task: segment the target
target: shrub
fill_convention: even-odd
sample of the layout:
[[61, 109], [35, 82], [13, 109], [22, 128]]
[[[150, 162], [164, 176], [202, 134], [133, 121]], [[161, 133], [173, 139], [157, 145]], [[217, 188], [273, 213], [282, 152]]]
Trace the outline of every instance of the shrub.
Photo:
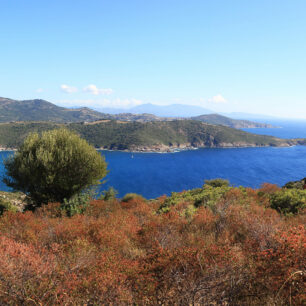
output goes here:
[[[217, 187], [206, 185], [202, 188], [172, 194], [168, 212], [156, 211], [167, 200], [166, 196], [150, 201], [143, 201], [138, 195], [127, 202], [94, 200], [89, 203], [82, 215], [68, 217], [60, 203], [50, 203], [39, 208], [35, 212], [15, 213], [7, 212], [0, 217], [0, 305], [254, 305], [305, 305], [305, 249], [306, 239], [304, 211], [286, 218], [273, 209], [267, 208], [266, 203], [275, 192], [259, 196], [257, 190], [247, 188]], [[78, 202], [76, 208], [80, 209], [84, 193], [65, 201], [73, 214], [74, 201]], [[194, 202], [203, 199], [203, 206], [195, 207]], [[267, 185], [269, 192], [276, 188]]]
[[6, 211], [16, 212], [18, 211], [17, 208], [8, 201], [4, 200], [5, 199], [0, 198], [0, 216]]
[[43, 132], [41, 136], [36, 133], [30, 134], [22, 145], [14, 155], [5, 161], [5, 166], [7, 175], [3, 180], [8, 186], [14, 189], [23, 191], [34, 203], [33, 208], [49, 202], [61, 202], [65, 199], [69, 200], [73, 196], [80, 193], [85, 189], [94, 184], [98, 184], [100, 179], [104, 177], [107, 173], [105, 160], [95, 149], [73, 132], [63, 129], [58, 129], [50, 131]]
[[138, 194], [134, 193], [128, 193], [120, 200], [123, 202], [127, 202], [133, 199], [139, 198], [137, 199], [145, 200], [144, 197]]
[[63, 209], [69, 217], [74, 216], [72, 215], [83, 213], [86, 209], [89, 204], [90, 200], [90, 194], [88, 193], [80, 193], [73, 196], [69, 199], [64, 199], [62, 205], [61, 204], [61, 209]]
[[205, 184], [202, 188], [197, 188], [192, 190], [186, 191], [180, 193], [174, 192], [162, 203], [159, 209], [159, 212], [168, 212], [172, 206], [175, 206], [181, 202], [188, 202], [192, 204], [196, 207], [204, 206], [213, 208], [217, 202], [219, 200], [232, 188], [225, 186], [218, 187], [214, 187]]
[[306, 208], [306, 190], [292, 189], [282, 189], [282, 190], [275, 193], [270, 196], [270, 206], [280, 212], [284, 214], [288, 214], [292, 213], [295, 214], [299, 212], [299, 210]]
[[107, 200], [112, 200], [116, 199], [116, 197], [118, 193], [119, 192], [112, 187], [107, 188], [109, 189], [103, 191], [100, 197], [100, 200], [109, 201]]
[[299, 181], [292, 181], [285, 184], [283, 188], [292, 189], [292, 188], [301, 189], [306, 189], [306, 178], [304, 178]]
[[224, 179], [218, 178], [216, 179], [206, 180], [204, 181], [206, 185], [208, 185], [214, 187], [228, 187], [229, 185], [229, 181]]

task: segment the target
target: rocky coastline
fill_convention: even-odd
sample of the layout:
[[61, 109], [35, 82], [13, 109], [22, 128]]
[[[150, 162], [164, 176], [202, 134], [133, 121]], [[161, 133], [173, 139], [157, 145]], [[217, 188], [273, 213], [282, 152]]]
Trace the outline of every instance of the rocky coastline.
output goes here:
[[[295, 139], [291, 140], [280, 142], [276, 145], [274, 144], [260, 145], [251, 143], [241, 142], [235, 142], [231, 143], [223, 142], [217, 144], [212, 141], [206, 143], [202, 142], [198, 143], [186, 143], [175, 145], [155, 144], [157, 145], [138, 145], [140, 146], [133, 145], [129, 148], [112, 147], [102, 147], [96, 148], [97, 150], [112, 151], [130, 152], [141, 153], [172, 153], [189, 150], [194, 150], [202, 148], [243, 148], [266, 147], [288, 147], [298, 145], [306, 145], [306, 140]], [[15, 151], [18, 149], [0, 146], [0, 151]]]
[[288, 147], [298, 145], [295, 142], [291, 143], [286, 142], [278, 144], [277, 146], [273, 145], [259, 145], [247, 143], [237, 142], [235, 143], [221, 143], [217, 145], [212, 144], [208, 145], [202, 144], [184, 144], [173, 146], [168, 146], [163, 144], [159, 145], [145, 146], [133, 146], [129, 149], [109, 148], [105, 147], [97, 148], [97, 150], [108, 151], [117, 151], [135, 153], [172, 153], [190, 150], [194, 150], [204, 148], [244, 148], [267, 147]]
[[3, 151], [15, 151], [18, 149], [14, 148], [4, 147], [0, 146], [0, 152]]

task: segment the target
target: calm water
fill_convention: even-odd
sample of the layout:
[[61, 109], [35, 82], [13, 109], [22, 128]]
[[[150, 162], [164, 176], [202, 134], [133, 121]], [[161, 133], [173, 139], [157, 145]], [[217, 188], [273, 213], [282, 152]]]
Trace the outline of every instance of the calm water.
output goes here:
[[274, 125], [272, 126], [277, 126], [281, 128], [269, 128], [247, 129], [243, 129], [243, 130], [258, 134], [269, 135], [278, 137], [283, 138], [306, 138], [306, 121], [291, 121], [269, 120], [265, 122]]
[[[119, 197], [129, 192], [135, 192], [143, 195], [148, 198], [153, 198], [165, 194], [169, 194], [173, 191], [180, 191], [202, 186], [204, 179], [221, 178], [228, 179], [234, 185], [240, 185], [254, 187], [259, 187], [264, 181], [282, 185], [291, 180], [297, 180], [306, 176], [306, 146], [296, 146], [287, 148], [249, 148], [227, 149], [203, 149], [166, 154], [150, 153], [141, 153], [113, 152], [105, 151], [101, 152], [105, 157], [108, 164], [109, 173], [106, 178], [108, 182], [101, 186], [101, 191], [111, 186], [119, 191]], [[295, 125], [290, 125], [279, 129], [256, 129], [250, 131], [282, 137], [306, 137], [306, 123]], [[0, 152], [0, 175], [3, 171], [2, 158], [8, 155], [8, 152]], [[8, 190], [1, 181], [0, 190]]]

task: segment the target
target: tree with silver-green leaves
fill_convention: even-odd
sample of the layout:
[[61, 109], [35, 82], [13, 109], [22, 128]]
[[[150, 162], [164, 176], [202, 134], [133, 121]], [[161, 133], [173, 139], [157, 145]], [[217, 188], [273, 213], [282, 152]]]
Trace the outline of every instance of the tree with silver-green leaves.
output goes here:
[[7, 185], [15, 190], [19, 190], [27, 194], [30, 199], [34, 204], [34, 207], [38, 207], [49, 202], [62, 202], [71, 198], [75, 195], [81, 193], [88, 188], [93, 185], [99, 184], [101, 179], [107, 174], [106, 163], [103, 156], [84, 140], [75, 133], [63, 128], [44, 132], [40, 135], [37, 133], [33, 133], [28, 136], [16, 153], [5, 161], [6, 175], [3, 180]]

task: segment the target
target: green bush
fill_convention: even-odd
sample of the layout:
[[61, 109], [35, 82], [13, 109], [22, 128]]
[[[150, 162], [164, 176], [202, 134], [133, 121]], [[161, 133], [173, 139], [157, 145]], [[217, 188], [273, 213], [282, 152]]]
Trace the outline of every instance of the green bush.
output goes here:
[[71, 217], [77, 214], [81, 214], [85, 211], [89, 204], [90, 200], [90, 193], [86, 192], [82, 193], [80, 193], [73, 196], [69, 199], [64, 199], [62, 204], [61, 205], [61, 209], [65, 211], [67, 216]]
[[205, 185], [208, 185], [212, 187], [228, 187], [229, 185], [229, 181], [224, 179], [218, 178], [217, 179], [205, 180]]
[[287, 183], [282, 187], [284, 188], [291, 189], [293, 188], [297, 189], [301, 189], [301, 190], [305, 189], [306, 183], [306, 178], [304, 178], [299, 181], [292, 181]]
[[3, 181], [15, 190], [19, 190], [25, 193], [34, 203], [33, 208], [38, 207], [49, 202], [58, 202], [62, 203], [64, 199], [68, 200], [94, 184], [99, 184], [99, 180], [103, 178], [107, 173], [105, 160], [96, 150], [83, 139], [73, 132], [63, 129], [58, 129], [50, 131], [44, 132], [40, 135], [36, 133], [30, 134], [26, 139], [23, 144], [14, 155], [5, 161], [6, 175]]
[[170, 197], [167, 198], [159, 208], [159, 212], [168, 212], [172, 206], [174, 206], [182, 202], [188, 202], [197, 207], [203, 206], [213, 208], [218, 201], [223, 197], [225, 193], [232, 188], [224, 185], [221, 187], [213, 187], [210, 185], [205, 184], [202, 188], [193, 189], [191, 190], [178, 193], [177, 192], [173, 192]]
[[100, 197], [100, 199], [105, 201], [112, 200], [116, 199], [116, 197], [118, 193], [119, 192], [112, 187], [107, 188], [109, 189], [103, 191]]
[[18, 211], [17, 208], [8, 201], [7, 201], [4, 199], [0, 198], [0, 217], [4, 212], [9, 211], [16, 212]]
[[270, 206], [275, 209], [281, 213], [286, 214], [296, 214], [301, 210], [306, 208], [306, 190], [292, 189], [282, 189], [282, 190], [270, 195]]
[[127, 202], [133, 199], [139, 198], [138, 199], [144, 200], [146, 199], [142, 196], [138, 194], [134, 193], [128, 193], [120, 200], [123, 202]]

